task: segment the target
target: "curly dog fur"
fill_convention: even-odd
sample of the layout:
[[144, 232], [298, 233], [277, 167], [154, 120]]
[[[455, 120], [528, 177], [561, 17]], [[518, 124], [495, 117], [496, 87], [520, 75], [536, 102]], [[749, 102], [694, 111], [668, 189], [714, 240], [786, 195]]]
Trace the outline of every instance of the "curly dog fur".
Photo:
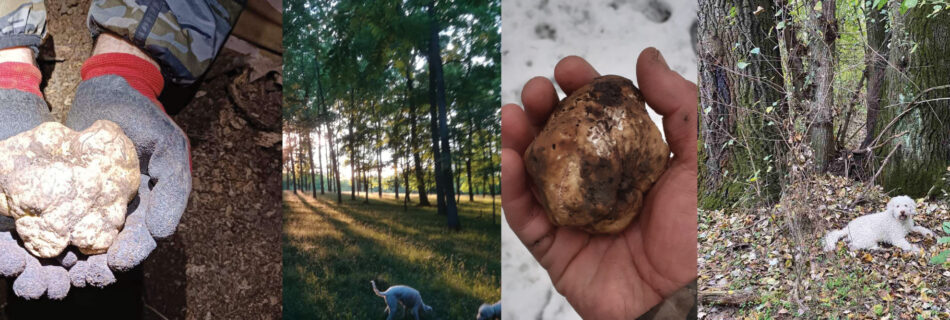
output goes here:
[[868, 249], [874, 250], [879, 249], [878, 242], [884, 242], [896, 246], [904, 250], [919, 253], [921, 249], [905, 240], [906, 235], [911, 232], [917, 232], [924, 235], [933, 235], [932, 231], [921, 226], [915, 226], [913, 218], [916, 213], [916, 202], [908, 196], [897, 196], [890, 200], [885, 211], [859, 217], [848, 223], [845, 228], [829, 232], [824, 239], [824, 251], [831, 251], [835, 249], [835, 243], [845, 236], [851, 250]]

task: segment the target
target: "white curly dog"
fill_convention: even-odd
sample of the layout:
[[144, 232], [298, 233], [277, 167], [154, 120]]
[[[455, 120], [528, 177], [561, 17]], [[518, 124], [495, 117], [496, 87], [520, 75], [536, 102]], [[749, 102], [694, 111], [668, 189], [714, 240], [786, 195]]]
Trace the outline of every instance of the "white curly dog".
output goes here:
[[422, 299], [421, 295], [418, 290], [404, 285], [397, 285], [389, 287], [386, 291], [380, 292], [376, 286], [375, 281], [371, 281], [375, 294], [385, 299], [387, 306], [386, 311], [388, 314], [387, 320], [395, 319], [397, 310], [399, 305], [403, 305], [406, 310], [409, 310], [416, 320], [419, 320], [420, 309], [426, 312], [432, 312], [433, 308], [425, 304]]
[[874, 250], [879, 249], [878, 242], [884, 242], [896, 246], [904, 250], [920, 254], [920, 248], [908, 242], [905, 238], [908, 233], [915, 232], [925, 235], [933, 235], [933, 231], [921, 226], [915, 226], [913, 218], [916, 213], [916, 202], [908, 196], [897, 196], [890, 200], [885, 211], [859, 217], [848, 223], [845, 228], [829, 232], [824, 239], [825, 243], [824, 250], [831, 251], [835, 249], [835, 243], [845, 236], [851, 250], [868, 249]]

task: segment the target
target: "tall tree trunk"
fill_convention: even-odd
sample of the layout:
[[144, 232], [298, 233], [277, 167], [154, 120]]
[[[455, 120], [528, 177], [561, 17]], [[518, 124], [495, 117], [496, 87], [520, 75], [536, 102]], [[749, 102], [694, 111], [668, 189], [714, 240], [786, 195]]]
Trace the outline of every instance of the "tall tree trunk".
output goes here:
[[[808, 123], [806, 123], [809, 143], [813, 153], [813, 168], [815, 172], [822, 173], [827, 170], [835, 149], [833, 128], [835, 59], [835, 43], [838, 36], [838, 26], [836, 16], [836, 1], [828, 1], [812, 0], [807, 9], [806, 29], [810, 34], [818, 36], [821, 41], [813, 41], [809, 46], [809, 73], [816, 84], [814, 98], [809, 105], [808, 112]], [[821, 2], [821, 11], [813, 10], [819, 1]]]
[[399, 165], [398, 156], [394, 156], [392, 160], [393, 160], [394, 171], [393, 172], [393, 182], [394, 186], [395, 198], [397, 200], [399, 200], [399, 187], [400, 187], [399, 183], [400, 177], [399, 172]]
[[431, 135], [434, 164], [434, 173], [436, 185], [437, 199], [437, 211], [439, 215], [446, 215], [445, 189], [446, 187], [443, 178], [444, 172], [442, 171], [441, 154], [439, 137], [440, 131], [439, 132], [438, 115], [437, 90], [434, 85], [435, 79], [435, 75], [433, 71], [432, 60], [428, 60], [430, 68], [429, 75], [430, 119], [430, 131]]
[[[920, 197], [938, 192], [945, 187], [946, 182], [941, 180], [950, 164], [950, 132], [947, 128], [950, 121], [950, 102], [946, 98], [950, 92], [950, 61], [945, 56], [950, 50], [950, 15], [943, 13], [927, 18], [929, 6], [910, 8], [904, 16], [899, 13], [900, 1], [890, 1], [891, 35], [888, 67], [885, 75], [880, 113], [875, 132], [879, 144], [885, 143], [884, 147], [875, 150], [875, 169], [884, 165], [879, 181], [885, 190], [892, 190], [896, 193]], [[880, 163], [889, 152], [900, 146], [887, 163]], [[905, 132], [903, 136], [894, 139], [890, 138]]]
[[[328, 142], [330, 160], [332, 167], [331, 169], [334, 180], [335, 188], [337, 192], [337, 199], [338, 203], [342, 203], [342, 191], [340, 190], [339, 169], [339, 165], [338, 158], [334, 142], [334, 137], [332, 127], [329, 120], [327, 120], [323, 123], [326, 127], [326, 135]], [[320, 78], [320, 73], [319, 62], [316, 66], [317, 83], [318, 94], [321, 110], [321, 114], [325, 117], [329, 117], [329, 109], [324, 99], [323, 87], [319, 80]]]
[[780, 175], [784, 154], [779, 126], [786, 107], [783, 101], [781, 67], [778, 63], [779, 51], [773, 28], [775, 11], [771, 0], [755, 0], [735, 1], [713, 0], [700, 2], [699, 19], [700, 57], [700, 146], [700, 206], [707, 208], [719, 208], [746, 198], [757, 198], [767, 202], [776, 200], [781, 190]]
[[454, 167], [455, 169], [455, 181], [456, 199], [456, 203], [460, 203], [461, 191], [461, 171], [459, 168], [460, 166], [459, 159], [456, 159]]
[[381, 175], [382, 169], [383, 164], [381, 160], [381, 148], [379, 145], [377, 148], [377, 172], [378, 192], [378, 196], [381, 200], [383, 196], [382, 194], [383, 192], [383, 184]]
[[474, 202], [474, 194], [473, 190], [474, 188], [474, 184], [472, 180], [472, 161], [471, 157], [470, 157], [466, 159], [466, 173], [467, 179], [466, 179], [468, 186], [468, 194], [470, 202]]
[[[350, 152], [351, 176], [351, 200], [356, 200], [356, 197], [358, 177], [356, 173], [357, 165], [356, 151], [354, 129], [355, 117], [351, 115], [348, 121], [348, 129], [349, 137], [348, 141]], [[350, 106], [354, 109], [350, 112], [355, 112], [357, 107], [355, 101], [355, 90], [351, 89], [350, 92]]]
[[311, 136], [311, 132], [307, 131], [308, 160], [310, 163], [310, 182], [312, 186], [311, 190], [313, 198], [317, 196], [316, 191], [317, 190], [316, 185], [316, 175], [314, 167], [315, 163], [313, 156], [313, 140]]
[[327, 138], [329, 145], [330, 159], [331, 157], [332, 173], [334, 178], [335, 188], [337, 195], [337, 199], [338, 203], [342, 203], [342, 195], [341, 184], [339, 176], [339, 163], [333, 136], [332, 132], [332, 128], [328, 122], [326, 123], [327, 131]]
[[297, 154], [298, 172], [298, 188], [305, 193], [306, 191], [306, 187], [305, 178], [306, 174], [304, 170], [304, 157], [302, 135], [301, 137], [298, 132], [297, 143], [297, 148], [298, 156]]
[[325, 194], [324, 178], [323, 163], [323, 158], [322, 151], [323, 145], [320, 140], [321, 134], [321, 130], [319, 125], [317, 125], [317, 149], [318, 153], [317, 155], [319, 170], [320, 191], [321, 195]]
[[495, 192], [495, 169], [493, 161], [493, 156], [495, 152], [493, 148], [493, 142], [494, 140], [490, 138], [488, 142], [488, 147], [489, 151], [488, 156], [488, 161], [490, 178], [490, 183], [489, 187], [491, 195], [492, 200], [492, 204], [493, 222], [494, 224], [494, 216], [496, 211]]
[[364, 203], [368, 203], [369, 195], [369, 188], [370, 182], [368, 176], [369, 176], [367, 167], [364, 167], [364, 170], [362, 170], [363, 180], [364, 193], [365, 197], [364, 199]]
[[294, 193], [297, 194], [296, 165], [294, 158], [295, 149], [294, 151], [295, 145], [294, 147], [293, 139], [291, 139], [291, 150], [289, 153], [291, 164], [291, 179]]
[[442, 187], [445, 210], [447, 218], [447, 224], [450, 229], [461, 230], [461, 224], [459, 220], [453, 189], [449, 180], [452, 176], [451, 159], [451, 152], [448, 138], [447, 109], [439, 39], [440, 29], [435, 11], [435, 0], [429, 2], [428, 11], [430, 26], [430, 35], [428, 61], [430, 69], [430, 87], [434, 85], [438, 108], [438, 124], [441, 143], [440, 158], [436, 159], [441, 162], [441, 183], [436, 183]]
[[[428, 199], [425, 183], [424, 174], [421, 164], [421, 158], [419, 154], [419, 137], [417, 133], [416, 122], [417, 121], [416, 106], [412, 98], [413, 82], [411, 70], [412, 66], [411, 62], [412, 58], [410, 57], [406, 73], [407, 87], [407, 101], [409, 105], [410, 139], [410, 152], [413, 156], [414, 169], [417, 182], [417, 187], [420, 206], [429, 206], [431, 205]], [[407, 190], [409, 189], [407, 178]]]
[[405, 189], [404, 207], [404, 211], [407, 211], [408, 207], [408, 204], [411, 200], [411, 195], [410, 172], [410, 160], [409, 153], [406, 153], [405, 158], [403, 173], [405, 184]]
[[866, 13], [865, 22], [867, 33], [867, 41], [868, 45], [865, 51], [866, 72], [867, 76], [866, 89], [866, 100], [867, 112], [865, 125], [866, 129], [866, 135], [860, 146], [861, 149], [869, 147], [873, 139], [881, 107], [882, 89], [887, 63], [888, 49], [886, 43], [886, 38], [887, 16], [883, 10], [876, 10], [873, 8], [868, 8]]

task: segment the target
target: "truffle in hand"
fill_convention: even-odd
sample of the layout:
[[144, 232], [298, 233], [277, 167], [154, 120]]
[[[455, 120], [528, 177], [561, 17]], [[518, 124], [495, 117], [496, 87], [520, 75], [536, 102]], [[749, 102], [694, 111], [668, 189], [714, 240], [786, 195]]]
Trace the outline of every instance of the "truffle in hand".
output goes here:
[[595, 79], [560, 102], [541, 131], [524, 153], [525, 167], [533, 183], [533, 191], [545, 209], [551, 222], [556, 225], [578, 227], [590, 233], [600, 234], [621, 232], [639, 214], [646, 194], [666, 169], [670, 153], [658, 129], [648, 115], [641, 93], [630, 80], [619, 76], [607, 75]]
[[89, 255], [106, 253], [124, 224], [128, 204], [136, 195], [140, 180], [139, 163], [133, 143], [116, 123], [100, 120], [81, 132], [76, 132], [56, 122], [46, 122], [29, 131], [24, 132], [0, 142], [0, 215], [15, 218], [15, 228], [27, 251], [39, 258], [57, 257], [69, 244], [76, 246], [82, 253]]

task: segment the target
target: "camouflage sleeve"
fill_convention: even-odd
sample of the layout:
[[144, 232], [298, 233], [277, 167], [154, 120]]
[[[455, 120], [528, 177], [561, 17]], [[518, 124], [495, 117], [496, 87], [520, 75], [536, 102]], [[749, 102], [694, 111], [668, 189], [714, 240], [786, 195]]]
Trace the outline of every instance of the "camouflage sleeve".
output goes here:
[[37, 55], [39, 46], [46, 33], [46, 8], [43, 0], [4, 0], [0, 2], [0, 49], [25, 46], [31, 48]]
[[91, 5], [87, 21], [90, 31], [94, 37], [105, 31], [113, 33], [128, 40], [146, 52], [160, 64], [164, 78], [174, 83], [185, 85], [191, 84], [206, 71], [227, 38], [240, 13], [246, 4], [246, 0], [208, 0], [198, 1], [176, 0], [94, 0]]

